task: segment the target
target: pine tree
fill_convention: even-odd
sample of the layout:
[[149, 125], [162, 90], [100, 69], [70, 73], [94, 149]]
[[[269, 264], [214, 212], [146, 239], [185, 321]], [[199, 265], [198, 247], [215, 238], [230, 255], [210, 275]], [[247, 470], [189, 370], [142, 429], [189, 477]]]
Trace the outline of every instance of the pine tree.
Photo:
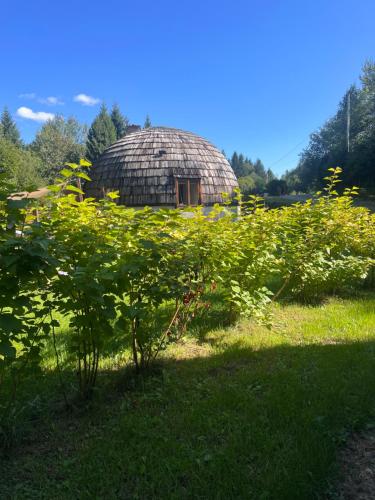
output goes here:
[[116, 130], [116, 138], [119, 139], [126, 135], [126, 129], [129, 123], [127, 118], [122, 114], [118, 105], [114, 104], [112, 108], [111, 115], [111, 119]]
[[[247, 195], [251, 193], [260, 193], [264, 192], [265, 187], [267, 180], [267, 175], [263, 163], [258, 158], [254, 164], [251, 159], [241, 153], [239, 154], [235, 151], [230, 159], [230, 163], [233, 169], [233, 170], [239, 181], [240, 187], [244, 195]], [[273, 175], [271, 171], [268, 173]]]
[[94, 120], [89, 130], [86, 144], [87, 152], [87, 158], [93, 162], [100, 156], [103, 151], [117, 140], [116, 130], [110, 116], [107, 111], [105, 105], [102, 105], [100, 112]]
[[237, 153], [236, 150], [233, 154], [230, 162], [233, 170], [237, 177], [239, 176], [239, 158]]
[[254, 173], [254, 167], [252, 162], [250, 158], [246, 157], [242, 168], [243, 168], [243, 176], [248, 176]]
[[245, 158], [243, 154], [241, 152], [238, 157], [238, 168], [237, 177], [242, 177], [246, 175], [244, 168], [245, 162]]
[[151, 121], [149, 115], [147, 114], [144, 125], [144, 128], [150, 128], [151, 126]]
[[266, 176], [266, 174], [264, 166], [261, 160], [259, 159], [257, 159], [254, 164], [254, 169], [256, 174], [263, 178], [267, 177]]
[[20, 134], [14, 121], [12, 118], [10, 113], [7, 107], [4, 107], [0, 120], [1, 124], [1, 135], [7, 140], [17, 145], [21, 145]]
[[271, 182], [272, 180], [276, 179], [276, 177], [272, 170], [269, 167], [266, 172], [266, 178], [267, 182]]

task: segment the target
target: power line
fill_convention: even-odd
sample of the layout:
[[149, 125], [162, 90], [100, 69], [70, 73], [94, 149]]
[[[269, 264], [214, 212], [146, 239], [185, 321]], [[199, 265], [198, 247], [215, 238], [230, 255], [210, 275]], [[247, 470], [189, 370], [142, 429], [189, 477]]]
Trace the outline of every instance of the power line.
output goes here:
[[[270, 165], [266, 167], [271, 168], [283, 160], [287, 157], [294, 151], [302, 144], [305, 142], [306, 138], [305, 138], [301, 141], [295, 146], [281, 157]], [[308, 135], [307, 137], [309, 137]]]

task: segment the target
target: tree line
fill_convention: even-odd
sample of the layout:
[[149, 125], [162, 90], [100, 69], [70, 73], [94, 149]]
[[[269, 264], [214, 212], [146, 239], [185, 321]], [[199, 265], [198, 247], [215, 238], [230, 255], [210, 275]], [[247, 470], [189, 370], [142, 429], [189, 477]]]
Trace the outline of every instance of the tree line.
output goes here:
[[[19, 130], [8, 109], [4, 108], [0, 118], [0, 175], [6, 177], [9, 187], [14, 191], [32, 190], [52, 182], [64, 164], [77, 162], [80, 158], [85, 157], [93, 162], [105, 149], [118, 139], [126, 135], [129, 125], [129, 120], [121, 111], [118, 105], [114, 104], [110, 112], [103, 104], [100, 111], [89, 128], [72, 117], [66, 119], [61, 116], [57, 116], [43, 124], [32, 142], [27, 145], [23, 143]], [[151, 119], [147, 115], [144, 126], [146, 128], [151, 126]]]
[[246, 196], [253, 194], [262, 194], [266, 192], [272, 195], [278, 195], [285, 194], [286, 190], [286, 184], [285, 180], [278, 179], [270, 168], [266, 169], [262, 161], [258, 158], [254, 162], [249, 158], [245, 156], [241, 153], [239, 154], [235, 151], [230, 159], [228, 159], [238, 179], [242, 193]]
[[[67, 163], [73, 163], [84, 157], [93, 162], [99, 157], [102, 152], [114, 142], [127, 134], [130, 125], [129, 120], [121, 111], [118, 105], [114, 104], [110, 113], [104, 104], [89, 128], [72, 117], [66, 119], [61, 116], [57, 116], [43, 124], [31, 144], [25, 145], [21, 139], [20, 133], [8, 109], [5, 106], [0, 119], [0, 171], [6, 175], [9, 185], [16, 191], [33, 190], [54, 181], [60, 169]], [[238, 179], [243, 195], [257, 194], [268, 192], [272, 194], [283, 194], [285, 190], [285, 181], [277, 179], [271, 169], [266, 169], [259, 158], [254, 161], [240, 153], [235, 151], [229, 161]], [[147, 114], [143, 128], [151, 127], [151, 121]]]
[[288, 186], [288, 191], [312, 192], [323, 187], [326, 168], [338, 165], [343, 168], [343, 186], [358, 185], [364, 193], [375, 193], [375, 62], [368, 62], [364, 63], [360, 77], [360, 86], [352, 85], [346, 92], [338, 106], [336, 114], [324, 123], [320, 129], [311, 134], [310, 141], [308, 145], [301, 154], [299, 163], [296, 168], [285, 174], [284, 179]]
[[[37, 133], [34, 140], [26, 146], [21, 139], [20, 133], [8, 109], [5, 106], [0, 119], [0, 172], [5, 174], [14, 191], [32, 190], [52, 182], [64, 164], [77, 162], [83, 156], [93, 163], [107, 147], [120, 138], [126, 135], [129, 125], [129, 120], [121, 111], [118, 104], [114, 104], [110, 113], [104, 104], [88, 129], [86, 125], [80, 123], [73, 117], [65, 118], [58, 116], [46, 122]], [[266, 169], [260, 159], [254, 161], [240, 153], [235, 151], [229, 161], [239, 181], [242, 192], [246, 195], [263, 193], [267, 191], [271, 194], [283, 194], [285, 181], [278, 180], [270, 169]], [[144, 124], [144, 128], [151, 127], [151, 121], [147, 114]]]
[[[299, 163], [296, 168], [286, 173], [281, 179], [277, 179], [271, 169], [266, 169], [259, 158], [254, 162], [249, 158], [235, 151], [229, 161], [238, 179], [242, 192], [247, 195], [267, 192], [272, 195], [280, 195], [289, 192], [313, 192], [322, 188], [327, 168], [338, 165], [343, 168], [343, 186], [359, 185], [363, 192], [375, 193], [375, 62], [367, 62], [363, 67], [359, 87], [352, 85], [345, 94], [339, 104], [336, 114], [331, 118], [318, 130], [311, 135], [309, 144], [301, 154]], [[46, 122], [37, 133], [31, 144], [25, 145], [22, 140], [18, 129], [8, 109], [4, 108], [0, 120], [0, 175], [5, 175], [9, 183], [15, 191], [31, 190], [53, 181], [60, 168], [67, 162], [77, 162], [79, 158], [86, 157], [92, 162], [112, 143], [126, 134], [129, 120], [115, 103], [110, 112], [104, 104], [89, 128], [72, 117], [66, 119], [60, 116]], [[145, 128], [152, 126], [148, 115], [144, 124]]]

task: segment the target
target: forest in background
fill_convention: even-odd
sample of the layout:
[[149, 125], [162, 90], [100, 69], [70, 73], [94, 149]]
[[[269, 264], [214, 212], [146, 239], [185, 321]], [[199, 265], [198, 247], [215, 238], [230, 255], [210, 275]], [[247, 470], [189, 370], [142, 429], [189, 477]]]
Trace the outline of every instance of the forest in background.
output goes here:
[[311, 135], [309, 144], [301, 154], [298, 166], [290, 172], [286, 172], [283, 178], [286, 182], [288, 192], [312, 192], [322, 187], [325, 183], [324, 179], [327, 168], [331, 167], [340, 166], [343, 170], [342, 178], [344, 187], [355, 185], [361, 187], [361, 194], [375, 194], [375, 62], [365, 62], [360, 77], [360, 86], [352, 85], [347, 91], [339, 104], [336, 114], [324, 123], [322, 127]]
[[266, 192], [273, 195], [279, 195], [286, 194], [286, 183], [284, 180], [278, 179], [271, 169], [266, 169], [262, 161], [258, 158], [254, 162], [249, 158], [245, 156], [241, 153], [239, 154], [235, 151], [230, 159], [228, 159], [238, 179], [240, 188], [242, 193], [245, 197], [252, 194], [263, 194]]
[[[9, 186], [15, 191], [32, 190], [53, 182], [59, 170], [68, 162], [78, 162], [80, 158], [87, 157], [92, 163], [111, 144], [128, 133], [131, 127], [128, 119], [121, 111], [118, 105], [113, 106], [110, 113], [103, 104], [100, 111], [89, 128], [72, 117], [65, 119], [61, 116], [57, 116], [43, 124], [32, 142], [27, 145], [23, 143], [18, 128], [6, 106], [0, 118], [0, 173], [6, 176]], [[285, 181], [277, 180], [274, 174], [270, 169], [266, 170], [260, 158], [254, 162], [240, 153], [234, 152], [229, 161], [238, 179], [242, 190], [245, 195], [256, 193], [263, 193], [274, 186], [276, 190], [274, 194], [283, 194], [285, 186], [281, 192], [277, 191], [280, 185], [285, 185]], [[151, 126], [151, 119], [146, 115], [144, 129]]]
[[[89, 128], [85, 125], [80, 123], [73, 117], [65, 118], [61, 116], [57, 116], [43, 124], [30, 144], [24, 144], [19, 131], [8, 109], [4, 107], [0, 120], [0, 173], [3, 182], [7, 183], [8, 190], [19, 191], [30, 191], [53, 182], [57, 174], [66, 163], [73, 163], [84, 157], [93, 162], [105, 149], [118, 139], [126, 135], [129, 125], [129, 119], [121, 112], [119, 105], [114, 104], [110, 113], [104, 104]], [[143, 128], [151, 127], [151, 122], [147, 115]]]
[[[260, 158], [253, 161], [245, 155], [236, 151], [228, 159], [238, 179], [244, 196], [267, 193], [276, 196], [293, 193], [312, 193], [322, 188], [327, 168], [339, 166], [343, 169], [342, 186], [346, 187], [354, 185], [359, 186], [361, 195], [375, 194], [375, 62], [366, 62], [363, 67], [359, 87], [352, 85], [345, 94], [339, 104], [336, 114], [331, 118], [318, 130], [311, 134], [309, 144], [301, 153], [299, 162], [296, 168], [286, 172], [279, 180], [270, 168], [266, 168]], [[24, 144], [16, 124], [7, 108], [3, 109], [0, 120], [0, 175], [6, 178], [8, 185], [15, 191], [32, 190], [54, 181], [57, 173], [66, 162], [76, 162], [85, 157], [92, 162], [112, 143], [126, 134], [129, 126], [129, 120], [115, 103], [110, 111], [103, 105], [89, 128], [72, 117], [66, 118], [57, 116], [43, 124], [30, 144]], [[151, 127], [151, 121], [147, 115], [143, 128]]]

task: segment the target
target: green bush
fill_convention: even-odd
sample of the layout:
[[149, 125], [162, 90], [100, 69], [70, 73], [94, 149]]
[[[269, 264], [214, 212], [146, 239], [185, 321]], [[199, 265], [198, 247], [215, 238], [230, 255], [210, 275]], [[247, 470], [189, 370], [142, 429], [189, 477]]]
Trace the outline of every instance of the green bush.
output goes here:
[[[80, 165], [68, 164], [51, 188], [51, 195], [37, 204], [31, 201], [0, 204], [0, 390], [9, 377], [21, 379], [24, 365], [38, 365], [45, 336], [53, 335], [58, 322], [55, 314], [68, 318], [70, 326], [69, 345], [76, 360], [80, 395], [85, 398], [89, 397], [96, 382], [100, 358], [114, 340], [122, 349], [129, 348], [136, 371], [144, 370], [169, 343], [179, 340], [194, 317], [210, 309], [208, 294], [219, 292], [233, 315], [246, 315], [268, 322], [268, 304], [282, 295], [310, 300], [315, 300], [344, 289], [361, 286], [375, 264], [375, 217], [366, 209], [352, 206], [356, 188], [338, 195], [336, 187], [341, 169], [331, 169], [325, 190], [313, 200], [269, 211], [260, 198], [253, 196], [245, 204], [238, 193], [239, 217], [225, 206], [214, 206], [209, 216], [200, 207], [192, 209], [192, 218], [182, 218], [180, 210], [138, 210], [116, 205], [117, 193], [111, 193], [103, 200], [83, 199], [79, 181], [90, 181], [85, 171], [89, 163], [81, 161]], [[14, 407], [15, 391], [7, 408]]]
[[[0, 443], [6, 446], [11, 443], [14, 425], [17, 415], [15, 402], [18, 386], [25, 374], [38, 368], [41, 358], [41, 351], [44, 342], [50, 332], [49, 316], [51, 311], [45, 304], [49, 279], [54, 274], [57, 263], [50, 250], [50, 241], [47, 234], [43, 232], [37, 223], [31, 224], [26, 208], [27, 200], [18, 201], [0, 202]], [[7, 399], [4, 394], [4, 387], [7, 381], [9, 388]], [[34, 217], [30, 220], [35, 221]]]

